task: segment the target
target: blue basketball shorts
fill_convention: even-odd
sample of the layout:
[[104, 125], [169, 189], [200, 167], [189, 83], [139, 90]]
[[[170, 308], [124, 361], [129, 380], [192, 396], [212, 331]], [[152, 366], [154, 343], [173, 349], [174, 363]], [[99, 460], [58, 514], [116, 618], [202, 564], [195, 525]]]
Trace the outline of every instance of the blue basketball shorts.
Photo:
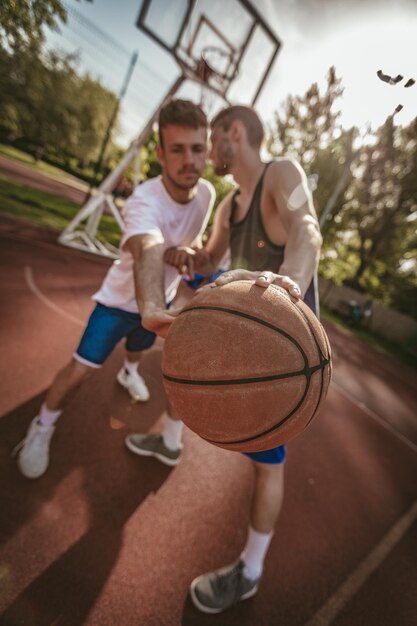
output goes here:
[[194, 279], [183, 278], [184, 282], [190, 287], [196, 291], [206, 280], [210, 283], [214, 282], [225, 270], [220, 269], [215, 273], [211, 275], [207, 276], [197, 273], [194, 274]]
[[75, 359], [92, 367], [99, 368], [106, 360], [120, 340], [125, 338], [125, 347], [127, 351], [133, 352], [146, 350], [152, 346], [156, 339], [156, 334], [142, 327], [140, 314], [128, 312], [117, 308], [108, 307], [98, 303], [91, 314], [86, 328], [74, 355]]

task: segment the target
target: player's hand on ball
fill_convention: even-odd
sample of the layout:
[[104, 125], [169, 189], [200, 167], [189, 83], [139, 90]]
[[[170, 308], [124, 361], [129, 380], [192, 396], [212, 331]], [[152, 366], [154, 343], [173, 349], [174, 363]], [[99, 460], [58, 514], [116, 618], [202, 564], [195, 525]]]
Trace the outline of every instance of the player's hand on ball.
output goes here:
[[216, 279], [214, 284], [218, 286], [224, 285], [239, 280], [251, 280], [255, 281], [255, 284], [266, 289], [269, 285], [273, 284], [277, 285], [287, 290], [291, 296], [297, 299], [301, 299], [301, 291], [297, 283], [287, 276], [280, 275], [269, 271], [250, 271], [242, 269], [237, 269], [226, 272]]
[[164, 338], [166, 337], [171, 325], [179, 313], [180, 309], [175, 310], [175, 309], [170, 310], [166, 309], [154, 309], [150, 312], [144, 311], [142, 318], [142, 326], [146, 329]]

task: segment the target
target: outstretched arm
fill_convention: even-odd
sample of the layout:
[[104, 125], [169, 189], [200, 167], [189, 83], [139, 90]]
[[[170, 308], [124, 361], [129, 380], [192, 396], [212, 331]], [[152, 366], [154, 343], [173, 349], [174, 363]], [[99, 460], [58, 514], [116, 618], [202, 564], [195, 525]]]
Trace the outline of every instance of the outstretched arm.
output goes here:
[[176, 312], [167, 310], [165, 300], [164, 277], [164, 252], [163, 245], [157, 236], [150, 234], [143, 234], [130, 237], [126, 244], [132, 255], [136, 297], [139, 311], [142, 319], [142, 326], [162, 336], [166, 336], [170, 325], [175, 320]]

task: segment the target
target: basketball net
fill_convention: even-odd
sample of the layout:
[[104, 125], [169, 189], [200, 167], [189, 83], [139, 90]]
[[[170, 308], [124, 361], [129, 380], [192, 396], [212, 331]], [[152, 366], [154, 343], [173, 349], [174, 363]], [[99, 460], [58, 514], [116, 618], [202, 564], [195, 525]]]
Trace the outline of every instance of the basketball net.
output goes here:
[[208, 59], [209, 55], [214, 56], [223, 54], [221, 50], [216, 50], [211, 47], [203, 50], [197, 68], [197, 73], [201, 82], [200, 101], [200, 105], [203, 109], [208, 117], [211, 117], [218, 97], [210, 87], [211, 83], [217, 83], [220, 87], [225, 80], [225, 77], [212, 67]]

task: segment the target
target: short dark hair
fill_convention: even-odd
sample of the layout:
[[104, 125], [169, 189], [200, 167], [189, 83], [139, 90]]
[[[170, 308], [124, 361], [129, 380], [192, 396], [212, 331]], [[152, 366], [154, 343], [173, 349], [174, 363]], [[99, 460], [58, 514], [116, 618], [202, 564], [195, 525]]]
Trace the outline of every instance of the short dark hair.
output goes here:
[[188, 100], [178, 99], [173, 99], [160, 109], [158, 122], [159, 130], [159, 140], [162, 147], [163, 145], [162, 129], [170, 125], [174, 125], [187, 127], [195, 129], [202, 127], [207, 128], [208, 124], [206, 116], [201, 107]]
[[252, 147], [259, 148], [264, 140], [264, 127], [258, 115], [253, 108], [241, 105], [235, 105], [221, 110], [213, 119], [211, 123], [211, 127], [213, 130], [216, 125], [220, 124], [224, 131], [228, 131], [233, 121], [238, 120], [245, 126], [249, 143]]

